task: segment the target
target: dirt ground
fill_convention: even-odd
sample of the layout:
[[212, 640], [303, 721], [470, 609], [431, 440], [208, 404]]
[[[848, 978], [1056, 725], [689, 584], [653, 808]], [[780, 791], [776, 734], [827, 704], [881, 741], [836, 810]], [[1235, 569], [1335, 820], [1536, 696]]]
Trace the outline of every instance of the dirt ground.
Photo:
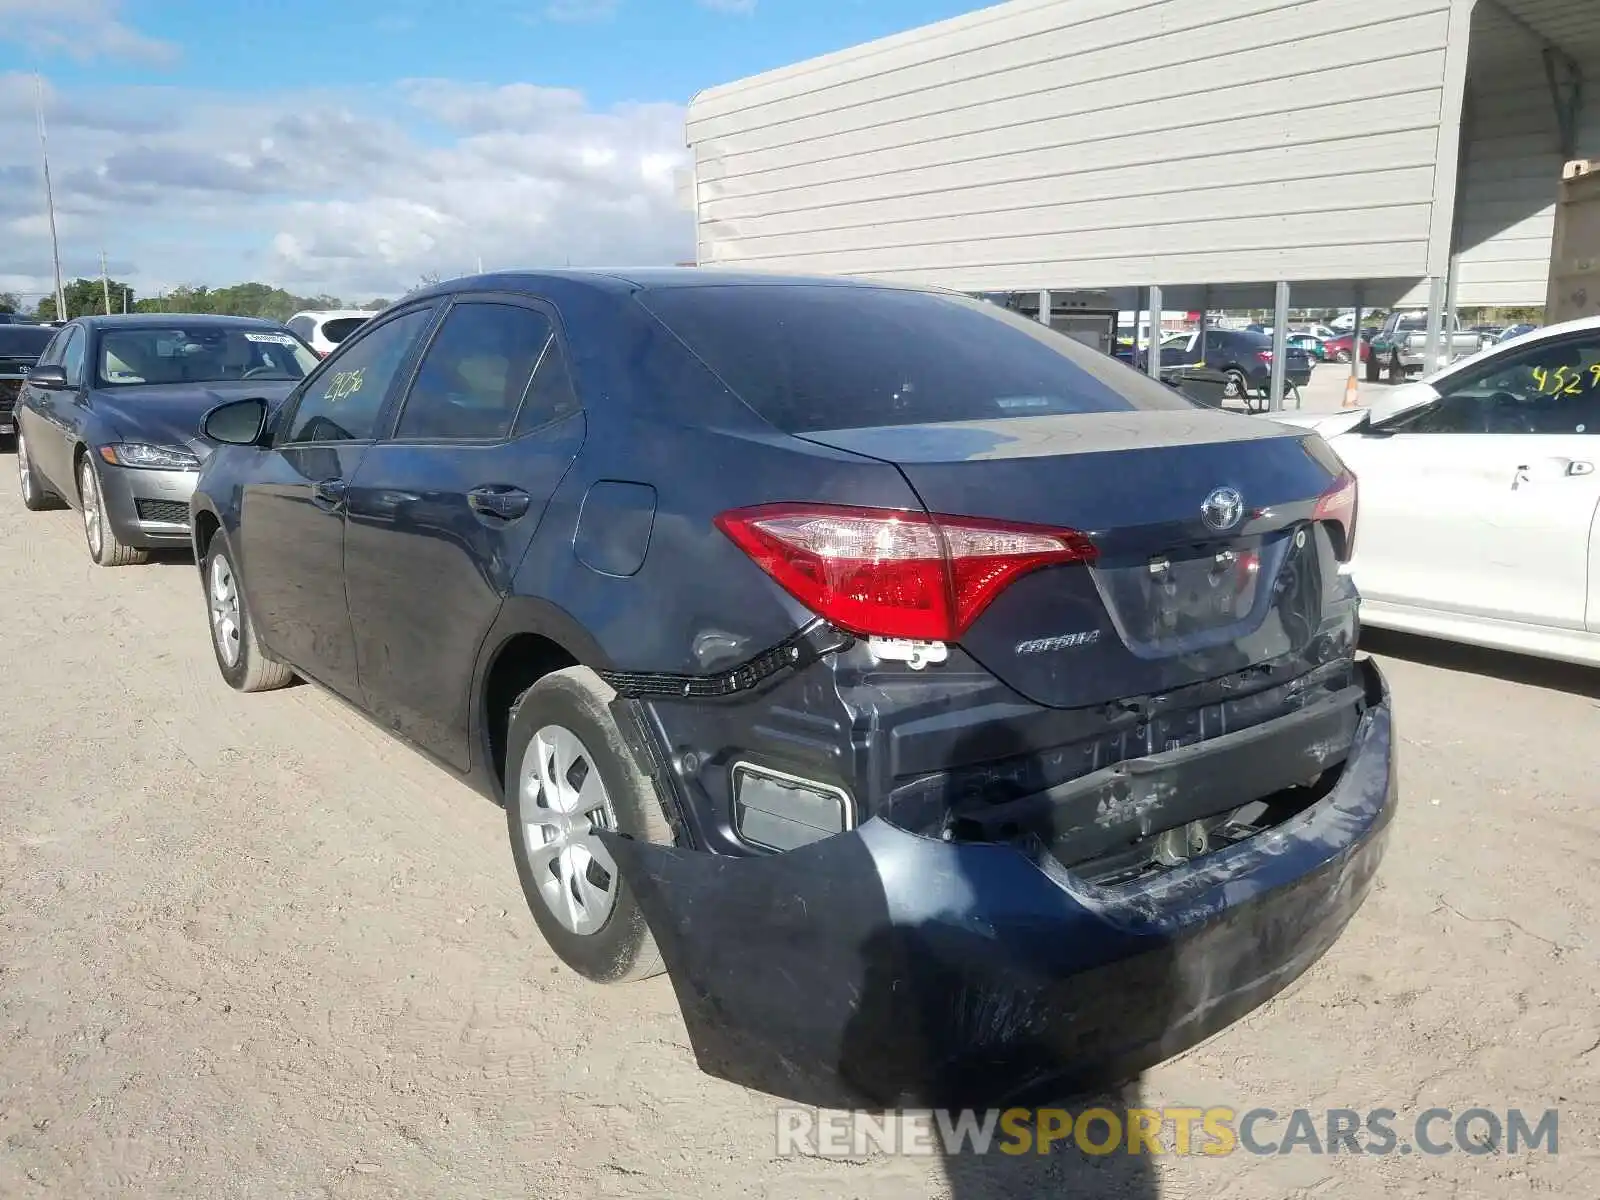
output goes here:
[[774, 1155], [774, 1102], [699, 1074], [667, 982], [597, 989], [562, 969], [541, 942], [516, 885], [501, 813], [313, 687], [239, 697], [214, 672], [196, 574], [185, 559], [111, 571], [90, 566], [75, 513], [25, 514], [8, 476], [0, 495], [0, 1197], [535, 1197], [990, 1198], [1055, 1195], [1185, 1198], [1593, 1196], [1600, 1099], [1594, 915], [1600, 904], [1596, 729], [1600, 676], [1390, 638], [1374, 642], [1396, 690], [1405, 802], [1377, 888], [1339, 945], [1283, 997], [1129, 1090], [1147, 1104], [1295, 1107], [1561, 1109], [1558, 1156], [1117, 1158], [790, 1160]]

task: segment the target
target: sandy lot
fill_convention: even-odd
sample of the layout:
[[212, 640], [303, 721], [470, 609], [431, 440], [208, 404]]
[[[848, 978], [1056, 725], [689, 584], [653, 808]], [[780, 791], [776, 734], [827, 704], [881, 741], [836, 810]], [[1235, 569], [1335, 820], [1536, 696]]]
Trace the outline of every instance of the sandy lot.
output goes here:
[[1561, 1108], [1559, 1156], [1125, 1158], [788, 1160], [774, 1156], [774, 1101], [699, 1075], [665, 980], [608, 991], [579, 982], [545, 950], [516, 886], [501, 814], [310, 686], [252, 698], [232, 694], [214, 673], [194, 567], [182, 559], [114, 571], [90, 566], [75, 513], [25, 514], [16, 498], [10, 454], [0, 456], [0, 717], [0, 1197], [375, 1197], [996, 1197], [1068, 1194], [1249, 1200], [1321, 1196], [1480, 1197], [1592, 1196], [1600, 1115], [1600, 1025], [1593, 925], [1600, 894], [1596, 729], [1600, 676], [1386, 638], [1373, 642], [1394, 682], [1403, 747], [1404, 808], [1377, 889], [1341, 943], [1285, 996], [1129, 1090], [1131, 1102], [1276, 1108]]

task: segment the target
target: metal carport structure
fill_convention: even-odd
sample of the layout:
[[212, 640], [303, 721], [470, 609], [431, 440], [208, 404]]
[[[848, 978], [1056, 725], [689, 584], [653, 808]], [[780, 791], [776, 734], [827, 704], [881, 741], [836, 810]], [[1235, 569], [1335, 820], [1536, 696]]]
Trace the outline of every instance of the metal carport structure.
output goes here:
[[691, 103], [686, 127], [693, 160], [683, 193], [694, 211], [699, 265], [860, 275], [936, 284], [974, 293], [1038, 292], [1046, 315], [1052, 290], [1102, 290], [1121, 308], [1312, 307], [1428, 305], [1435, 355], [1444, 312], [1460, 306], [1543, 305], [1557, 185], [1566, 158], [1600, 156], [1600, 81], [1585, 81], [1585, 64], [1600, 62], [1600, 0], [1415, 0], [1401, 10], [1340, 0], [1017, 0], [699, 93]]

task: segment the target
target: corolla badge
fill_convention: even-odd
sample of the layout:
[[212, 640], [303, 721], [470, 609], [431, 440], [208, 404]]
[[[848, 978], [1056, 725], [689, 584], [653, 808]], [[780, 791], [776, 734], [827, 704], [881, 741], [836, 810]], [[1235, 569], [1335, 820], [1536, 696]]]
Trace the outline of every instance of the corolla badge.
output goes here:
[[1220, 532], [1229, 530], [1239, 524], [1244, 514], [1244, 502], [1240, 491], [1230, 487], [1220, 487], [1213, 490], [1205, 499], [1201, 507], [1202, 518], [1209, 527]]

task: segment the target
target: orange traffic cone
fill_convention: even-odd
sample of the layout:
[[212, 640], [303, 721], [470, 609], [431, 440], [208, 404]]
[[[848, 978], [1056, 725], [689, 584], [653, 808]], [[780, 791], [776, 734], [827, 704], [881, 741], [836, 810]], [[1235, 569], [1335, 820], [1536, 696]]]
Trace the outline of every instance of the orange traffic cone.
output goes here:
[[1357, 377], [1353, 374], [1348, 376], [1342, 406], [1345, 410], [1360, 407], [1359, 394], [1359, 386]]

